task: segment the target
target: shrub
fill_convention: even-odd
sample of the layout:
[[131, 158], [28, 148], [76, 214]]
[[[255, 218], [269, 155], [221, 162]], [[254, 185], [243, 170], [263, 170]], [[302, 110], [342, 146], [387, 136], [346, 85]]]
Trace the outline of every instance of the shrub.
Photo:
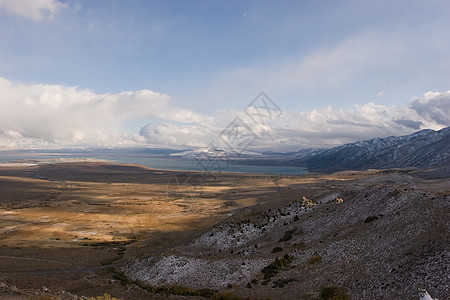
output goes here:
[[277, 257], [272, 263], [267, 266], [263, 268], [262, 272], [264, 276], [264, 281], [265, 279], [266, 283], [273, 277], [277, 275], [279, 271], [286, 267], [292, 262], [293, 258], [293, 256], [286, 254], [285, 255], [285, 256], [280, 259]]
[[347, 290], [343, 287], [332, 286], [330, 287], [325, 287], [321, 289], [320, 295], [320, 299], [327, 300], [349, 300], [351, 299], [347, 292]]
[[90, 297], [89, 300], [121, 300], [118, 298], [113, 297], [110, 295], [105, 293], [103, 296], [98, 296], [94, 298], [95, 297]]
[[303, 294], [305, 295], [301, 295], [300, 298], [302, 300], [320, 300], [312, 294]]
[[348, 295], [347, 291], [344, 287], [332, 286], [330, 287], [326, 287], [322, 288], [320, 292], [319, 297], [317, 297], [312, 294], [305, 294], [300, 296], [300, 299], [305, 300], [351, 300], [350, 296]]
[[271, 253], [275, 253], [283, 251], [283, 248], [281, 247], [274, 247], [271, 252]]
[[194, 290], [188, 287], [175, 285], [171, 286], [166, 286], [152, 287], [145, 284], [139, 281], [135, 281], [134, 283], [141, 288], [153, 294], [173, 295], [186, 296], [199, 296], [209, 298], [213, 297], [218, 292], [215, 290], [206, 288], [202, 289]]
[[308, 264], [310, 265], [314, 264], [319, 263], [322, 261], [322, 257], [318, 255], [317, 255], [310, 257], [308, 260]]
[[119, 271], [116, 269], [109, 267], [111, 268], [107, 268], [108, 271], [112, 273], [113, 273], [113, 278], [120, 281], [121, 285], [125, 286], [131, 284], [133, 284], [133, 282], [127, 278], [125, 274], [123, 272]]
[[224, 206], [227, 207], [231, 207], [236, 205], [237, 204], [233, 201], [226, 201], [225, 203], [224, 201]]
[[376, 216], [371, 216], [367, 217], [364, 221], [364, 223], [368, 223], [372, 221], [376, 220], [380, 217]]
[[282, 288], [287, 284], [291, 282], [296, 282], [297, 280], [293, 278], [288, 278], [290, 279], [280, 279], [274, 282], [273, 286], [271, 287], [274, 288]]
[[279, 242], [282, 242], [291, 240], [293, 235], [295, 232], [295, 230], [288, 230], [288, 232], [287, 230], [282, 238], [280, 238]]
[[210, 299], [213, 300], [242, 300], [245, 298], [238, 297], [233, 294], [234, 293], [229, 292], [225, 292], [223, 293], [217, 293], [211, 296]]

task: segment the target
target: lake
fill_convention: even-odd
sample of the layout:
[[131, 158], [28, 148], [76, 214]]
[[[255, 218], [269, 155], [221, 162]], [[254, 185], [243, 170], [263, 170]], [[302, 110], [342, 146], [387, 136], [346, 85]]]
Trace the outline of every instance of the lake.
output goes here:
[[[157, 169], [168, 170], [193, 171], [205, 171], [205, 162], [202, 164], [195, 160], [191, 160], [180, 158], [173, 158], [166, 156], [145, 155], [141, 154], [137, 155], [128, 155], [123, 152], [113, 154], [109, 153], [103, 154], [98, 153], [34, 153], [4, 154], [0, 153], [0, 164], [22, 161], [23, 160], [37, 160], [42, 163], [48, 162], [53, 163], [90, 159], [99, 160], [104, 160], [113, 163], [134, 164], [141, 165]], [[237, 160], [227, 165], [222, 165], [220, 172], [233, 172], [261, 174], [280, 175], [294, 175], [307, 174], [308, 172], [305, 168], [297, 167], [281, 166], [249, 165], [239, 164]]]

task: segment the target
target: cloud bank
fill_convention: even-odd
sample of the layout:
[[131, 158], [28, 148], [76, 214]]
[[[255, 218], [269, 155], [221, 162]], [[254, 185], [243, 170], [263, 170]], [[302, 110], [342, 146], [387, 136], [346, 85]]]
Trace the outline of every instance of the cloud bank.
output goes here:
[[144, 142], [143, 135], [125, 132], [125, 122], [136, 119], [163, 120], [167, 122], [184, 122], [188, 120], [199, 124], [207, 123], [210, 119], [187, 109], [183, 109], [172, 106], [169, 96], [148, 90], [126, 91], [115, 94], [96, 94], [91, 91], [78, 88], [55, 85], [36, 84], [28, 85], [15, 83], [0, 77], [0, 104], [2, 108], [0, 112], [0, 146], [17, 148], [32, 147], [39, 147], [102, 146], [125, 146]]
[[[94, 147], [205, 147], [211, 142], [220, 143], [219, 133], [236, 117], [240, 117], [258, 137], [250, 147], [257, 149], [268, 149], [280, 151], [294, 151], [302, 148], [315, 147], [329, 147], [368, 138], [408, 134], [423, 128], [439, 129], [450, 125], [450, 92], [430, 92], [419, 98], [414, 98], [404, 107], [380, 105], [369, 103], [355, 106], [349, 110], [337, 110], [330, 107], [320, 107], [311, 111], [285, 112], [264, 127], [256, 125], [241, 111], [222, 111], [210, 116], [200, 114], [188, 108], [182, 108], [174, 105], [170, 96], [149, 90], [126, 91], [114, 94], [98, 94], [86, 89], [56, 85], [15, 83], [0, 77], [0, 148], [49, 148]], [[130, 122], [138, 124], [133, 129], [126, 125]]]

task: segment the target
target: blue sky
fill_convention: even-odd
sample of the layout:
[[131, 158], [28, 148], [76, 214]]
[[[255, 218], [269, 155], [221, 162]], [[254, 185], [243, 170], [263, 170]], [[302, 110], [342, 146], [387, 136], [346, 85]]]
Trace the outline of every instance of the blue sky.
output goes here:
[[[450, 56], [450, 1], [129, 1], [0, 0], [0, 69], [3, 115], [0, 124], [0, 146], [6, 148], [91, 146], [204, 146], [230, 122], [262, 91], [269, 95], [286, 114], [264, 130], [280, 138], [271, 142], [260, 139], [259, 147], [291, 150], [311, 146], [329, 146], [364, 138], [394, 134], [406, 134], [421, 128], [437, 129], [450, 125], [443, 116], [449, 107], [448, 101]], [[410, 128], [404, 124], [422, 124]]]

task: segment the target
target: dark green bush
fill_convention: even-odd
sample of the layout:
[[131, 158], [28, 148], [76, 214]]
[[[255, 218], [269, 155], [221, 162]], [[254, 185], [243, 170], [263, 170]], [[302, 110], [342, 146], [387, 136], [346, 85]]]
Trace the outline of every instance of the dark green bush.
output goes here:
[[278, 257], [270, 264], [267, 266], [263, 268], [262, 272], [264, 276], [264, 280], [268, 282], [273, 277], [277, 275], [279, 271], [286, 267], [292, 262], [293, 258], [293, 256], [286, 254], [285, 255], [285, 256], [279, 259]]

